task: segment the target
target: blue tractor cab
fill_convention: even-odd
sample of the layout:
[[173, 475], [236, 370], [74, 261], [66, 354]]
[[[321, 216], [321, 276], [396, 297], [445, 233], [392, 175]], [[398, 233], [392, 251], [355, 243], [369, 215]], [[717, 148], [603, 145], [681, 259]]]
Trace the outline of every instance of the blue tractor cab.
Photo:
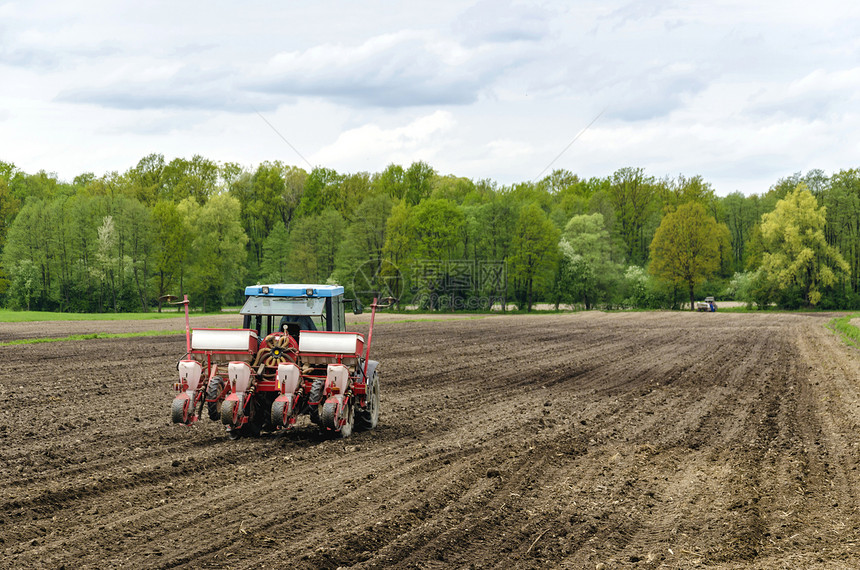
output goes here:
[[286, 331], [297, 340], [301, 330], [345, 332], [345, 303], [352, 303], [354, 312], [359, 315], [362, 311], [361, 303], [356, 300], [344, 299], [344, 287], [338, 285], [287, 284], [249, 285], [245, 290], [246, 301], [240, 311], [243, 316], [243, 328], [256, 330], [260, 338], [265, 338], [269, 333]]

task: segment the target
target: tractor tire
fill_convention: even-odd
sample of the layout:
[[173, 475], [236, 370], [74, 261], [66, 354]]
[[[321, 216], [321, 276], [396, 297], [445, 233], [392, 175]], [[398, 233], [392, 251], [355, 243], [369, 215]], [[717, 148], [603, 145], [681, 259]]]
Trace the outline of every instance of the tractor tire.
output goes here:
[[308, 399], [309, 403], [317, 403], [322, 404], [322, 394], [324, 387], [326, 379], [325, 377], [318, 377], [314, 379], [310, 390]]
[[367, 405], [366, 409], [356, 409], [355, 414], [355, 428], [361, 431], [374, 429], [378, 424], [380, 409], [380, 392], [378, 375], [375, 371], [367, 385], [367, 390], [366, 401]]
[[326, 379], [323, 377], [314, 379], [308, 396], [308, 403], [317, 402], [318, 404], [309, 406], [309, 413], [311, 421], [316, 424], [320, 424], [321, 413], [323, 394], [322, 395]]
[[[324, 403], [320, 412], [321, 425], [326, 428], [334, 430], [337, 424], [336, 411], [337, 407], [336, 403]], [[353, 430], [355, 416], [352, 403], [347, 400], [345, 412], [347, 414], [346, 423], [336, 433], [337, 437], [342, 438], [346, 438], [350, 436]]]
[[276, 401], [272, 403], [271, 414], [271, 422], [274, 428], [278, 429], [283, 427], [287, 424], [288, 420], [286, 413], [288, 406], [288, 402], [284, 401]]
[[229, 426], [233, 426], [233, 421], [234, 409], [237, 403], [235, 400], [226, 400], [221, 404], [220, 415], [222, 423]]
[[259, 425], [260, 431], [267, 432], [275, 431], [275, 427], [272, 423], [272, 407], [277, 394], [271, 392], [259, 393], [255, 399], [254, 412], [252, 416], [252, 420]]
[[190, 404], [190, 400], [186, 399], [173, 399], [171, 410], [172, 422], [175, 423], [179, 423], [183, 424], [187, 423], [188, 411], [188, 407]]
[[[206, 400], [216, 400], [221, 394], [222, 389], [224, 385], [224, 380], [220, 377], [216, 376], [209, 385], [206, 394]], [[209, 419], [213, 421], [218, 421], [220, 417], [220, 406], [221, 402], [217, 401], [206, 401]]]

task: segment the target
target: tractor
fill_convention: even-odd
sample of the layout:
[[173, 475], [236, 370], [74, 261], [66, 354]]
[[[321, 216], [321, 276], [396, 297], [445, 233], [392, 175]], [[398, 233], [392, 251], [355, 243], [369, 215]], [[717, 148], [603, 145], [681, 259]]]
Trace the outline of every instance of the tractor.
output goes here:
[[353, 312], [359, 315], [363, 309], [358, 299], [344, 299], [344, 287], [336, 285], [272, 284], [245, 287], [245, 304], [240, 310], [243, 320], [242, 329], [189, 328], [187, 295], [180, 303], [185, 305], [186, 323], [186, 353], [178, 362], [179, 381], [173, 386], [179, 393], [173, 401], [171, 413], [173, 423], [191, 425], [206, 411], [210, 419], [224, 423], [229, 439], [258, 435], [263, 431], [282, 431], [292, 429], [300, 415], [306, 414], [324, 433], [346, 439], [354, 429], [367, 430], [377, 426], [380, 409], [380, 393], [377, 361], [368, 359], [376, 310], [390, 306], [392, 299], [382, 306], [375, 298], [371, 305], [372, 315], [366, 344], [363, 334], [345, 331], [345, 305], [352, 304]]

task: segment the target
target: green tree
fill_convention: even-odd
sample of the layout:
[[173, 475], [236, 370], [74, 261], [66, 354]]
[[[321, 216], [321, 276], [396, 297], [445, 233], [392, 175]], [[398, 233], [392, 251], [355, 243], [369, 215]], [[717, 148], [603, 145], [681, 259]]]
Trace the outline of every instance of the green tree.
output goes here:
[[288, 274], [287, 267], [289, 240], [289, 233], [282, 221], [278, 221], [263, 243], [263, 251], [262, 260], [259, 271], [261, 282], [266, 283], [283, 283], [288, 281]]
[[550, 174], [540, 180], [538, 184], [546, 189], [551, 195], [559, 195], [571, 188], [578, 186], [581, 181], [578, 176], [565, 169], [556, 169]]
[[153, 153], [141, 159], [136, 166], [128, 171], [127, 176], [129, 183], [133, 189], [131, 195], [144, 204], [152, 206], [160, 199], [164, 199], [166, 194], [164, 175], [166, 165], [163, 155]]
[[166, 198], [175, 202], [179, 202], [189, 197], [194, 199], [201, 205], [207, 202], [210, 197], [217, 192], [219, 180], [219, 167], [215, 162], [198, 155], [194, 155], [191, 160], [176, 158], [164, 167], [161, 177], [161, 182]]
[[405, 187], [405, 199], [412, 205], [416, 205], [423, 200], [430, 196], [436, 176], [435, 170], [428, 164], [421, 161], [412, 164], [406, 171], [404, 177]]
[[22, 259], [9, 269], [9, 273], [11, 277], [10, 296], [10, 305], [14, 308], [22, 308], [28, 311], [31, 311], [31, 301], [37, 290], [39, 277], [38, 270], [34, 263], [28, 259]]
[[155, 250], [160, 249], [153, 238], [154, 226], [150, 208], [148, 208], [136, 199], [130, 198], [122, 198], [117, 205], [117, 220], [124, 243], [122, 251], [128, 262], [126, 266], [140, 305], [140, 310], [147, 313], [150, 304], [149, 289], [150, 277], [155, 265]]
[[296, 212], [298, 216], [306, 216], [317, 215], [321, 213], [332, 204], [337, 202], [337, 198], [339, 194], [339, 188], [343, 180], [342, 176], [332, 169], [317, 167], [308, 175], [303, 193]]
[[289, 233], [286, 267], [290, 282], [305, 283], [312, 283], [319, 281], [320, 269], [318, 265], [317, 242], [319, 231], [317, 216], [308, 216], [297, 219]]
[[389, 164], [381, 173], [377, 174], [372, 177], [372, 185], [375, 192], [386, 194], [395, 201], [402, 200], [406, 194], [406, 189], [405, 172], [401, 165]]
[[7, 242], [3, 250], [3, 266], [9, 272], [25, 259], [32, 263], [36, 273], [35, 285], [31, 285], [29, 300], [37, 309], [46, 308], [52, 283], [52, 262], [53, 252], [50, 248], [50, 238], [53, 221], [48, 218], [48, 202], [32, 198], [27, 200], [10, 226], [7, 237]]
[[505, 196], [495, 195], [488, 203], [481, 205], [475, 215], [478, 225], [481, 230], [477, 238], [481, 258], [494, 261], [503, 261], [509, 256], [513, 237], [513, 232], [517, 218], [517, 212], [511, 200]]
[[412, 208], [402, 200], [393, 205], [391, 212], [386, 222], [386, 235], [384, 249], [385, 257], [395, 265], [399, 266], [403, 265], [410, 254], [413, 242], [412, 237]]
[[830, 179], [830, 185], [820, 201], [825, 208], [826, 214], [825, 236], [829, 244], [837, 248], [849, 264], [851, 273], [851, 285], [854, 292], [860, 292], [860, 171], [855, 169], [837, 171]]
[[217, 310], [226, 302], [235, 301], [241, 292], [244, 279], [244, 265], [247, 254], [245, 247], [248, 239], [243, 230], [239, 214], [240, 207], [237, 199], [227, 194], [218, 194], [211, 197], [205, 205], [201, 206], [191, 197], [184, 200], [178, 206], [179, 213], [191, 229], [192, 235], [189, 270], [190, 276], [188, 290], [205, 310]]
[[[0, 252], [5, 245], [8, 230], [20, 208], [20, 203], [12, 194], [7, 181], [0, 171]], [[8, 286], [8, 279], [7, 275], [2, 267], [0, 267], [0, 296], [4, 295]], [[4, 164], [0, 162], [0, 167]]]
[[451, 201], [443, 199], [428, 199], [421, 202], [412, 212], [413, 255], [418, 258], [430, 261], [442, 261], [452, 258], [459, 243], [459, 228], [464, 219], [462, 211]]
[[761, 232], [764, 248], [761, 270], [766, 280], [783, 293], [795, 288], [799, 293], [807, 306], [816, 306], [821, 299], [823, 290], [836, 287], [850, 277], [850, 267], [836, 248], [828, 244], [825, 238], [826, 209], [820, 206], [805, 184], [801, 183], [776, 204], [775, 210], [762, 216]]
[[572, 217], [564, 228], [559, 246], [562, 257], [558, 281], [561, 293], [559, 300], [563, 298], [573, 302], [582, 302], [588, 311], [603, 296], [608, 293], [616, 276], [617, 270], [610, 257], [609, 235], [605, 228], [602, 214], [596, 213], [589, 215], [585, 214]]
[[[335, 272], [333, 276], [335, 281], [351, 289], [357, 271], [361, 270], [359, 287], [363, 290], [383, 290], [382, 284], [379, 280], [389, 277], [383, 274], [387, 265], [384, 261], [384, 249], [386, 238], [387, 221], [393, 206], [392, 199], [386, 194], [374, 194], [364, 199], [354, 212], [354, 221], [347, 227], [344, 239], [338, 249]], [[350, 290], [351, 295], [355, 291]]]
[[335, 270], [337, 253], [340, 245], [343, 241], [346, 229], [346, 223], [342, 215], [335, 208], [327, 208], [315, 219], [315, 245], [314, 249], [317, 257], [317, 273], [319, 281], [326, 281]]
[[757, 225], [761, 219], [760, 201], [757, 196], [748, 197], [739, 192], [734, 192], [723, 198], [721, 202], [722, 216], [729, 231], [733, 265], [734, 271], [741, 271], [744, 267], [746, 256], [747, 245], [752, 235], [753, 227]]
[[645, 176], [643, 168], [624, 168], [617, 171], [612, 175], [607, 194], [616, 214], [619, 234], [625, 246], [625, 253], [628, 263], [635, 264], [643, 264], [647, 257], [649, 238], [646, 228], [649, 217], [656, 211], [655, 204], [656, 188], [652, 178]]
[[692, 310], [695, 302], [694, 293], [695, 286], [711, 276], [719, 269], [720, 259], [720, 229], [715, 219], [706, 212], [704, 206], [696, 202], [689, 202], [682, 205], [674, 212], [667, 214], [658, 228], [650, 245], [651, 255], [650, 272], [658, 278], [676, 288], [684, 288], [689, 294], [689, 298]]
[[459, 257], [459, 246], [461, 242], [460, 230], [465, 220], [463, 212], [456, 204], [444, 199], [425, 199], [412, 209], [409, 227], [410, 231], [410, 259], [421, 278], [419, 282], [413, 282], [413, 287], [417, 289], [420, 295], [425, 297], [427, 306], [433, 309], [439, 308], [440, 296], [448, 292], [444, 286], [449, 268], [445, 262]]
[[335, 198], [328, 206], [339, 212], [344, 219], [348, 221], [354, 221], [356, 214], [356, 210], [363, 201], [366, 198], [372, 194], [372, 184], [370, 175], [366, 172], [360, 172], [344, 176], [338, 188], [338, 192]]
[[535, 295], [535, 290], [546, 284], [551, 283], [553, 270], [557, 256], [559, 231], [541, 208], [535, 203], [529, 203], [520, 210], [514, 232], [511, 256], [509, 265], [514, 282], [514, 287], [521, 304], [526, 306], [527, 312], [531, 310]]
[[51, 223], [51, 230], [48, 237], [47, 247], [53, 251], [52, 262], [54, 268], [52, 272], [55, 277], [55, 285], [49, 293], [51, 302], [57, 302], [61, 311], [69, 310], [72, 304], [72, 300], [75, 295], [73, 291], [75, 280], [75, 267], [80, 255], [75, 246], [73, 238], [75, 227], [79, 222], [70, 215], [71, 206], [75, 199], [63, 196], [52, 200], [47, 206], [47, 216]]
[[117, 268], [120, 264], [120, 257], [117, 252], [118, 239], [115, 224], [112, 216], [107, 214], [98, 230], [98, 243], [95, 259], [96, 263], [91, 269], [93, 276], [108, 287], [108, 291], [114, 312], [118, 312], [117, 289]]
[[263, 242], [278, 222], [286, 226], [292, 216], [292, 209], [296, 208], [283, 198], [287, 193], [287, 184], [284, 177], [285, 169], [280, 162], [262, 162], [253, 174], [245, 171], [234, 172], [230, 186], [230, 194], [238, 199], [241, 205], [241, 217], [244, 230], [249, 239], [249, 267], [252, 279], [257, 278], [263, 258]]
[[657, 187], [661, 196], [661, 200], [663, 207], [673, 211], [683, 204], [691, 202], [697, 202], [703, 205], [708, 213], [716, 217], [716, 209], [718, 201], [711, 185], [699, 175], [688, 177], [680, 174], [675, 180], [665, 180]]
[[156, 203], [151, 212], [153, 228], [153, 239], [159, 245], [155, 249], [151, 279], [152, 284], [158, 304], [158, 311], [161, 312], [164, 296], [172, 293], [177, 285], [191, 237], [189, 233], [190, 228], [184, 223], [176, 204], [172, 202], [161, 200]]
[[475, 185], [470, 179], [449, 175], [447, 176], [438, 176], [433, 179], [433, 188], [430, 196], [433, 198], [439, 198], [446, 199], [458, 204], [464, 204], [475, 191]]

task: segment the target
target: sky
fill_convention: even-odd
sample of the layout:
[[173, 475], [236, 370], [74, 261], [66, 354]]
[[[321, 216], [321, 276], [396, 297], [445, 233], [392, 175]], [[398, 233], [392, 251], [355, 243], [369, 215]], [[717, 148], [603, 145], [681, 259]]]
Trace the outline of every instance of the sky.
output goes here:
[[124, 172], [149, 153], [162, 153], [167, 160], [196, 155], [253, 168], [270, 159], [308, 169], [319, 165], [342, 173], [379, 172], [389, 165], [426, 161], [441, 174], [493, 180], [504, 185], [539, 179], [555, 169], [566, 169], [582, 177], [605, 177], [622, 167], [641, 167], [654, 178], [701, 175], [719, 195], [763, 193], [781, 178], [818, 167], [827, 173], [860, 166], [860, 3], [841, 1], [595, 1], [421, 0], [406, 2], [313, 0], [272, 2], [0, 1], [0, 158], [31, 174], [44, 169], [67, 181], [82, 173]]

